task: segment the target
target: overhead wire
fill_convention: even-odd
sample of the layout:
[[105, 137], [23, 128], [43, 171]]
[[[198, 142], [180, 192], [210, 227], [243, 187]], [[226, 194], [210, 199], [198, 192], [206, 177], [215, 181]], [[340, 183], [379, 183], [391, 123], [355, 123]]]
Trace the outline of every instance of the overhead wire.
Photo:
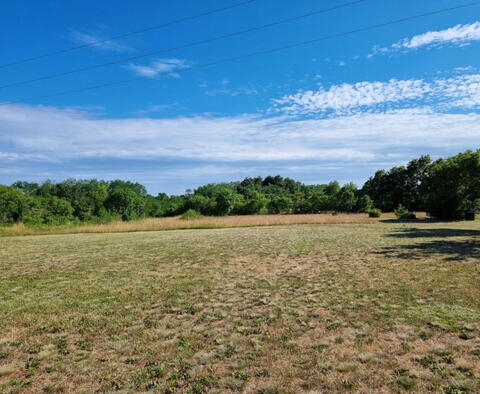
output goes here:
[[[345, 32], [333, 34], [313, 39], [290, 44], [237, 56], [218, 60], [193, 66], [187, 69], [176, 71], [180, 73], [188, 71], [217, 65], [232, 62], [257, 56], [308, 45], [332, 39], [338, 38], [355, 34], [376, 29], [401, 23], [417, 19], [478, 5], [480, 5], [480, 1], [476, 1], [456, 6], [414, 15], [382, 23], [372, 25], [361, 28], [355, 29]], [[25, 98], [17, 100], [0, 103], [0, 105], [6, 105], [41, 99], [88, 91], [96, 89], [118, 85], [136, 81], [150, 79], [150, 77], [142, 76], [100, 84], [82, 88], [63, 91], [44, 95]]]
[[27, 58], [21, 59], [8, 63], [0, 64], [0, 68], [4, 68], [44, 58], [49, 57], [76, 50], [89, 47], [96, 46], [103, 43], [127, 37], [144, 33], [150, 31], [198, 19], [203, 17], [222, 12], [242, 6], [258, 1], [259, 0], [247, 0], [241, 2], [190, 16], [181, 18], [175, 20], [129, 32], [106, 38], [92, 41], [87, 43], [58, 50]]
[[226, 34], [173, 47], [158, 50], [129, 57], [83, 67], [75, 69], [21, 81], [11, 83], [0, 86], [0, 89], [9, 88], [59, 77], [100, 68], [130, 61], [136, 60], [155, 55], [163, 54], [204, 44], [238, 36], [291, 22], [340, 9], [365, 2], [367, 0], [357, 0], [355, 1], [324, 9], [318, 10], [304, 14], [280, 20], [266, 24]]

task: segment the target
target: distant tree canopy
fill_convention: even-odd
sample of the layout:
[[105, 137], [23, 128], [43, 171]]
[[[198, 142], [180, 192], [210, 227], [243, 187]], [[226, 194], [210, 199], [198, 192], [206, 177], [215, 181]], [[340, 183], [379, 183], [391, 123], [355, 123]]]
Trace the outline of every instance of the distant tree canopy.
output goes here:
[[369, 196], [375, 202], [375, 206], [383, 211], [390, 212], [397, 208], [400, 204], [412, 211], [419, 211], [424, 210], [424, 200], [421, 188], [432, 167], [432, 163], [429, 156], [422, 156], [418, 159], [412, 160], [405, 166], [395, 167], [388, 171], [381, 170], [376, 172], [374, 176], [367, 180], [362, 189], [362, 193]]
[[436, 161], [429, 170], [429, 176], [425, 178], [422, 188], [426, 209], [432, 216], [447, 219], [461, 219], [466, 211], [478, 211], [480, 208], [480, 150], [474, 152], [468, 151], [446, 159], [441, 159]]
[[149, 195], [142, 184], [118, 180], [113, 181], [83, 180], [69, 179], [59, 183], [48, 181], [41, 184], [19, 181], [10, 186], [0, 185], [0, 224], [10, 224], [20, 222], [30, 225], [50, 225], [80, 222], [107, 222], [115, 219], [132, 220], [144, 217], [178, 216], [191, 209], [203, 215], [215, 216], [256, 214], [315, 213], [328, 211], [351, 212], [367, 212], [374, 208], [391, 212], [401, 205], [411, 211], [426, 210], [430, 215], [442, 219], [461, 219], [466, 212], [480, 210], [480, 150], [474, 152], [468, 151], [449, 158], [432, 162], [429, 156], [422, 156], [403, 166], [378, 171], [359, 189], [352, 182], [342, 186], [336, 181], [319, 185], [306, 185], [289, 178], [274, 176], [246, 178], [240, 182], [208, 184], [179, 196], [171, 196], [161, 193], [156, 196]]

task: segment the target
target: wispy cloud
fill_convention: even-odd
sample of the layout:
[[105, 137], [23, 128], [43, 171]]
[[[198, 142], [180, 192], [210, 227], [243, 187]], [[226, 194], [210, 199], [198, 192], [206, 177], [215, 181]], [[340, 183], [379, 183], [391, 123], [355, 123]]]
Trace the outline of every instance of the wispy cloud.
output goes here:
[[223, 95], [231, 96], [233, 97], [243, 95], [256, 95], [260, 93], [257, 89], [249, 87], [242, 87], [232, 88], [222, 87], [224, 88], [220, 88], [209, 90], [208, 89], [205, 93], [210, 96], [214, 96]]
[[154, 61], [149, 65], [141, 65], [131, 64], [125, 67], [132, 71], [136, 74], [143, 77], [152, 78], [163, 75], [166, 75], [175, 78], [180, 78], [179, 71], [190, 68], [186, 60], [180, 59], [170, 58], [172, 59], [159, 59]]
[[48, 107], [8, 105], [0, 107], [0, 159], [6, 164], [0, 171], [4, 183], [22, 179], [41, 181], [47, 178], [59, 180], [74, 176], [79, 177], [124, 178], [144, 182], [156, 191], [182, 192], [185, 188], [210, 182], [238, 179], [247, 176], [279, 173], [309, 182], [323, 182], [333, 179], [363, 181], [376, 170], [401, 164], [418, 155], [428, 153], [434, 156], [443, 156], [480, 146], [480, 114], [449, 114], [414, 108], [378, 113], [362, 113], [325, 119], [289, 120], [282, 117], [265, 118], [250, 116], [218, 117], [203, 116], [171, 118], [132, 117], [115, 119], [101, 118], [86, 112]]
[[206, 81], [201, 81], [199, 87], [205, 90], [205, 94], [209, 96], [218, 96], [222, 95], [234, 97], [244, 95], [258, 95], [263, 88], [259, 90], [258, 88], [251, 86], [232, 86], [231, 81], [225, 78], [220, 81], [220, 83], [216, 83], [217, 87], [213, 87]]
[[173, 103], [171, 104], [158, 104], [147, 106], [149, 107], [133, 112], [137, 115], [142, 116], [150, 114], [158, 113], [177, 105], [177, 103]]
[[480, 22], [476, 22], [471, 24], [458, 25], [444, 30], [435, 31], [431, 31], [409, 38], [405, 38], [395, 43], [388, 47], [376, 46], [374, 47], [372, 53], [367, 57], [372, 57], [377, 54], [383, 54], [395, 51], [402, 51], [417, 50], [424, 47], [430, 48], [433, 47], [438, 47], [447, 44], [455, 45], [459, 46], [468, 45], [475, 41], [480, 41]]
[[123, 52], [131, 50], [129, 47], [114, 40], [105, 41], [105, 37], [96, 34], [77, 31], [72, 31], [72, 38], [77, 42], [81, 44], [87, 44], [91, 46], [100, 50], [119, 52]]
[[393, 45], [393, 48], [398, 49], [417, 49], [426, 46], [438, 46], [447, 43], [458, 45], [463, 45], [471, 42], [480, 40], [480, 22], [475, 22], [475, 23], [463, 25], [457, 25], [451, 28], [439, 31], [430, 31], [426, 33], [415, 36], [411, 39], [406, 38]]
[[105, 158], [127, 160], [192, 160], [219, 161], [227, 163], [276, 161], [280, 162], [303, 161], [345, 161], [358, 162], [383, 159], [392, 155], [415, 156], [419, 150], [426, 152], [434, 148], [450, 149], [457, 147], [461, 149], [480, 145], [480, 114], [446, 114], [416, 109], [375, 113], [367, 113], [323, 119], [301, 120], [286, 120], [282, 117], [264, 118], [249, 116], [221, 117], [143, 118], [101, 119], [76, 111], [53, 108], [10, 105], [0, 107], [0, 155], [9, 160], [42, 160], [46, 158], [59, 161], [86, 158]]
[[[177, 117], [160, 117], [148, 115], [165, 109], [165, 105], [154, 105], [124, 118], [108, 118], [91, 109], [63, 108], [26, 105], [0, 105], [0, 160], [6, 164], [0, 171], [3, 181], [21, 179], [60, 179], [72, 176], [95, 177], [110, 173], [118, 177], [131, 176], [135, 180], [145, 179], [151, 184], [161, 184], [157, 190], [183, 191], [188, 186], [222, 180], [230, 180], [259, 174], [280, 173], [310, 182], [319, 182], [334, 179], [363, 181], [377, 169], [400, 164], [426, 152], [435, 156], [444, 156], [480, 146], [480, 73], [458, 75], [454, 73], [450, 78], [372, 81], [326, 86], [314, 91], [303, 91], [276, 99], [269, 115], [218, 116], [208, 115]], [[231, 89], [231, 83], [227, 80], [217, 83], [218, 88]]]
[[335, 116], [363, 112], [374, 112], [429, 105], [441, 108], [460, 108], [471, 109], [480, 107], [480, 74], [471, 74], [446, 78], [436, 79], [432, 81], [428, 81], [420, 79], [404, 80], [393, 79], [383, 82], [373, 82], [367, 81], [350, 84], [333, 85], [327, 88], [321, 87], [317, 90], [302, 91], [292, 95], [287, 95], [275, 100], [273, 110], [295, 115], [306, 114], [326, 114]]

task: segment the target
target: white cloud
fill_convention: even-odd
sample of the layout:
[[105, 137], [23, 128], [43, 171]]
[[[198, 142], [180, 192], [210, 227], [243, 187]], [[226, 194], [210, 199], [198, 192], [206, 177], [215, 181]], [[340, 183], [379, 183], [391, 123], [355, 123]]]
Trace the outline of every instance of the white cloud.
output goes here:
[[190, 68], [186, 60], [173, 58], [171, 59], [159, 59], [153, 62], [149, 66], [141, 65], [131, 64], [125, 67], [138, 75], [144, 77], [152, 78], [158, 76], [163, 75], [167, 75], [175, 78], [179, 78], [179, 74], [178, 71]]
[[431, 31], [409, 38], [405, 38], [388, 47], [377, 46], [373, 47], [372, 53], [366, 57], [370, 58], [378, 54], [385, 54], [394, 51], [401, 51], [416, 50], [425, 47], [429, 48], [434, 47], [438, 47], [447, 44], [462, 46], [471, 44], [472, 42], [480, 40], [480, 22], [473, 22], [475, 23], [462, 25], [460, 24], [448, 29], [437, 31]]
[[333, 85], [328, 88], [321, 87], [315, 91], [303, 91], [274, 100], [274, 110], [296, 115], [303, 114], [325, 114], [342, 115], [368, 111], [374, 112], [418, 106], [420, 104], [438, 106], [445, 109], [454, 107], [468, 109], [480, 107], [480, 74], [470, 74], [447, 78], [443, 78], [427, 81], [418, 79], [406, 80], [391, 79], [385, 82], [371, 82], [367, 81], [350, 84]]
[[[480, 74], [454, 75], [450, 78], [397, 80], [336, 85], [286, 96], [275, 101], [276, 114], [268, 116], [250, 115], [221, 117], [209, 115], [168, 118], [148, 117], [149, 113], [165, 109], [162, 105], [151, 106], [136, 113], [131, 117], [109, 119], [91, 109], [64, 108], [24, 105], [0, 105], [0, 161], [4, 163], [1, 179], [61, 179], [71, 176], [91, 177], [125, 173], [131, 179], [148, 180], [153, 185], [156, 178], [164, 185], [173, 184], [172, 189], [178, 192], [192, 185], [221, 180], [228, 180], [260, 174], [279, 173], [312, 182], [318, 182], [336, 178], [360, 182], [379, 168], [389, 168], [425, 153], [442, 156], [480, 147]], [[290, 115], [317, 115], [317, 119], [299, 119]], [[219, 88], [232, 88], [226, 81]], [[96, 166], [97, 160], [102, 160], [102, 166]]]
[[260, 92], [258, 90], [254, 88], [246, 87], [230, 88], [224, 87], [222, 88], [214, 89], [206, 91], [206, 95], [212, 96], [225, 95], [234, 97], [242, 95], [256, 95]]
[[471, 42], [480, 40], [480, 22], [475, 22], [475, 23], [463, 25], [457, 25], [451, 28], [439, 31], [430, 31], [426, 33], [415, 36], [411, 38], [406, 38], [391, 46], [396, 49], [417, 49], [426, 46], [437, 46], [448, 43], [458, 45], [463, 45]]
[[76, 41], [81, 44], [87, 44], [98, 49], [107, 51], [122, 52], [130, 50], [129, 47], [118, 42], [119, 41], [111, 40], [105, 41], [105, 38], [92, 33], [87, 33], [76, 31], [72, 31], [72, 38]]
[[350, 167], [359, 162], [373, 162], [388, 159], [408, 158], [437, 149], [458, 150], [480, 146], [480, 114], [443, 114], [422, 110], [407, 110], [373, 114], [361, 114], [325, 119], [288, 121], [282, 118], [263, 118], [248, 116], [226, 117], [208, 117], [204, 116], [160, 119], [146, 118], [98, 119], [91, 117], [88, 113], [47, 107], [9, 105], [0, 107], [0, 156], [9, 160], [54, 160], [59, 162], [78, 159], [177, 160], [200, 160], [208, 162], [256, 162], [261, 163], [307, 161], [339, 162]]
[[157, 113], [161, 112], [167, 109], [169, 109], [177, 105], [177, 103], [173, 103], [171, 104], [159, 104], [151, 105], [143, 109], [138, 110], [134, 112], [136, 115], [143, 116], [148, 114]]
[[229, 79], [224, 78], [220, 82], [216, 83], [216, 87], [212, 86], [212, 83], [208, 84], [205, 80], [198, 86], [205, 90], [205, 94], [209, 96], [220, 96], [222, 95], [234, 97], [244, 95], [258, 95], [261, 91], [265, 91], [265, 88], [257, 88], [251, 85], [234, 87]]

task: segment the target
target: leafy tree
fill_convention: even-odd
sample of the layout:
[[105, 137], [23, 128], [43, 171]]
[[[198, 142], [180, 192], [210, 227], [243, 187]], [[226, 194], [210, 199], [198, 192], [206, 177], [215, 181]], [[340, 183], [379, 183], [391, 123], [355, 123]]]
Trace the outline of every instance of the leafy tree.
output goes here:
[[357, 202], [357, 198], [356, 195], [357, 189], [356, 185], [352, 183], [348, 183], [341, 188], [339, 192], [335, 196], [336, 202], [334, 205], [335, 209], [342, 212], [352, 212]]
[[120, 187], [122, 186], [117, 186], [110, 192], [106, 202], [106, 206], [110, 211], [119, 215], [123, 220], [128, 221], [142, 217], [144, 212], [144, 202], [143, 198], [130, 188]]
[[273, 195], [268, 204], [268, 212], [274, 214], [279, 214], [290, 213], [292, 209], [293, 205], [293, 201], [292, 200], [289, 196], [283, 195]]
[[186, 211], [185, 206], [186, 208], [186, 198], [183, 196], [171, 196], [169, 197], [165, 195], [160, 195], [156, 198], [164, 204], [165, 210], [165, 216], [174, 216], [179, 215]]
[[367, 212], [373, 209], [374, 205], [372, 199], [367, 195], [363, 195], [365, 196], [360, 197], [357, 202], [357, 206], [356, 210], [359, 212]]
[[415, 219], [416, 217], [414, 213], [410, 211], [405, 207], [401, 204], [400, 203], [396, 210], [394, 212], [397, 218], [400, 219]]
[[157, 198], [149, 195], [148, 195], [144, 197], [144, 216], [151, 217], [162, 217], [166, 215], [166, 205], [163, 201], [163, 200]]
[[446, 159], [440, 159], [436, 161], [430, 169], [429, 175], [425, 180], [423, 189], [425, 197], [425, 205], [428, 213], [440, 219], [460, 219], [464, 217], [465, 211], [468, 205], [475, 204], [475, 201], [480, 198], [480, 150], [474, 152], [468, 151]]
[[108, 183], [95, 180], [81, 180], [70, 179], [52, 186], [49, 182], [42, 183], [40, 194], [44, 196], [49, 195], [55, 195], [70, 202], [74, 210], [74, 215], [82, 221], [89, 220], [95, 217], [99, 217], [105, 214], [105, 203], [109, 195], [109, 188]]
[[199, 212], [203, 214], [208, 214], [208, 212], [212, 212], [214, 203], [213, 197], [208, 197], [201, 194], [194, 194], [187, 197], [185, 204], [185, 208], [183, 209], [189, 210], [193, 210]]
[[266, 209], [268, 202], [267, 197], [262, 193], [255, 191], [249, 191], [243, 198], [242, 203], [239, 205], [237, 213], [244, 215], [247, 215], [261, 213], [266, 213]]
[[36, 183], [32, 182], [18, 181], [11, 185], [20, 190], [25, 194], [30, 195], [38, 195], [39, 193], [40, 185]]
[[102, 222], [121, 217], [124, 221], [146, 216], [155, 217], [180, 215], [190, 209], [205, 215], [253, 214], [264, 213], [314, 213], [332, 210], [348, 212], [371, 212], [374, 205], [385, 211], [392, 211], [401, 204], [408, 212], [426, 208], [430, 214], [440, 218], [462, 218], [465, 212], [477, 209], [480, 204], [479, 152], [468, 151], [450, 158], [438, 160], [433, 164], [427, 155], [411, 161], [405, 166], [394, 167], [388, 171], [382, 170], [376, 172], [359, 191], [352, 182], [342, 186], [336, 181], [323, 185], [307, 185], [278, 175], [274, 176], [246, 178], [240, 182], [208, 184], [179, 196], [169, 196], [163, 193], [155, 197], [148, 194], [144, 186], [135, 182], [116, 180], [110, 182], [70, 179], [57, 183], [47, 180], [41, 184], [18, 181], [10, 187], [4, 186], [0, 187], [0, 222], [6, 224], [21, 221], [31, 224], [53, 224], [69, 222], [73, 220]]
[[341, 187], [338, 181], [332, 181], [326, 185], [324, 189], [326, 194], [332, 197], [336, 196], [340, 191], [341, 189]]
[[331, 205], [332, 205], [331, 201], [330, 196], [325, 193], [325, 188], [318, 188], [310, 192], [308, 199], [310, 202], [310, 208], [308, 212], [317, 213], [331, 209]]
[[211, 213], [215, 216], [225, 216], [230, 214], [234, 208], [237, 200], [237, 195], [231, 188], [221, 187], [216, 190], [213, 196], [214, 202]]
[[410, 210], [421, 210], [424, 208], [422, 190], [422, 184], [428, 176], [431, 165], [431, 160], [429, 156], [421, 156], [420, 158], [410, 161], [406, 166], [395, 167], [388, 171], [380, 170], [363, 185], [362, 192], [363, 195], [368, 195], [374, 200], [376, 205], [384, 211], [393, 211], [400, 203]]
[[14, 187], [0, 185], [0, 223], [5, 225], [20, 221], [22, 217], [28, 209], [28, 201], [26, 197], [23, 192]]
[[23, 214], [21, 219], [24, 223], [32, 225], [40, 225], [44, 224], [51, 225], [56, 225], [68, 223], [70, 221], [74, 220], [73, 212], [73, 208], [69, 202], [54, 196], [48, 196], [44, 197], [42, 196], [35, 198], [28, 196], [28, 207]]

